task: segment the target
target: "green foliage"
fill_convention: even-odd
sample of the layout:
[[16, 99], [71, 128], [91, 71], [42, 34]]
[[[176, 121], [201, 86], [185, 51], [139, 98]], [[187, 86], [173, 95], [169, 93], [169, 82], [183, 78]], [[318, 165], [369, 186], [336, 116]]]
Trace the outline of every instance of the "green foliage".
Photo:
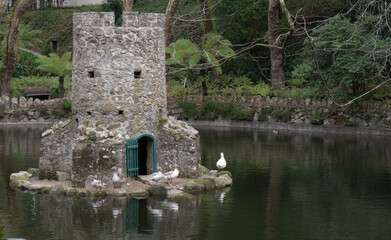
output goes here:
[[37, 56], [34, 55], [28, 52], [21, 50], [19, 51], [18, 52], [18, 58], [17, 63], [15, 67], [14, 77], [23, 77], [28, 76], [35, 75], [39, 72], [36, 69], [38, 65], [36, 62]]
[[254, 85], [250, 79], [246, 76], [234, 77], [231, 75], [223, 75], [220, 82], [220, 86], [223, 86], [219, 89], [215, 90], [215, 94], [216, 93], [223, 96], [265, 96], [270, 95], [271, 89], [266, 83], [260, 82]]
[[283, 122], [289, 122], [291, 119], [291, 115], [290, 111], [285, 111], [277, 109], [275, 110], [270, 114], [275, 117], [279, 120]]
[[4, 226], [0, 226], [0, 240], [6, 240], [4, 239], [3, 238], [4, 234], [3, 233]]
[[35, 61], [39, 64], [41, 64], [36, 68], [44, 72], [50, 73], [56, 75], [60, 77], [63, 77], [71, 74], [72, 72], [72, 64], [71, 59], [72, 53], [70, 52], [66, 52], [61, 58], [57, 55], [59, 54], [53, 53], [49, 54], [49, 57], [43, 56], [37, 57], [39, 58]]
[[193, 95], [198, 93], [200, 92], [196, 89], [188, 87], [186, 87], [174, 80], [168, 80], [167, 83], [167, 97], [182, 98], [187, 95]]
[[[24, 89], [28, 87], [32, 87], [49, 86], [51, 91], [51, 98], [55, 98], [59, 96], [55, 94], [58, 88], [58, 78], [56, 77], [37, 77], [34, 76], [30, 77], [12, 78], [10, 84], [10, 98], [24, 96]], [[66, 77], [65, 79], [64, 86], [66, 90], [70, 90], [71, 88], [71, 81], [70, 77]]]
[[[387, 57], [387, 51], [384, 51], [391, 43], [390, 39], [384, 38], [378, 35], [372, 33], [373, 23], [377, 17], [369, 15], [363, 15], [356, 20], [340, 17], [332, 20], [318, 29], [314, 30], [313, 35], [316, 52], [317, 61], [321, 72], [332, 92], [332, 96], [336, 100], [346, 99], [353, 96], [357, 96], [365, 92], [371, 84], [377, 83], [377, 72], [383, 67]], [[318, 74], [315, 63], [312, 59], [312, 53], [302, 55], [300, 64], [296, 66], [292, 73], [293, 85], [297, 86], [307, 82], [307, 86], [318, 88], [317, 95], [321, 94], [324, 87]], [[307, 41], [304, 49], [310, 49], [310, 43]], [[376, 52], [376, 56], [372, 55]]]
[[114, 12], [115, 16], [115, 22], [117, 26], [120, 26], [122, 22], [122, 17], [123, 1], [121, 0], [106, 0], [101, 6], [101, 11], [106, 12]]
[[196, 119], [200, 116], [198, 114], [199, 112], [197, 104], [195, 102], [184, 100], [186, 101], [182, 102], [181, 106], [183, 110], [183, 114], [182, 112], [181, 117], [183, 119], [189, 120], [190, 119]]
[[348, 127], [354, 127], [358, 125], [357, 122], [351, 121], [347, 121], [343, 124]]
[[310, 98], [314, 98], [322, 96], [322, 95], [319, 94], [319, 89], [314, 87], [310, 87], [302, 88], [293, 87], [293, 88], [285, 90], [286, 91], [280, 91], [280, 95], [284, 97], [296, 99]]
[[246, 120], [250, 121], [253, 120], [253, 114], [254, 114], [252, 109], [244, 109], [243, 107], [235, 105], [234, 103], [224, 102], [218, 102], [207, 100], [206, 102], [205, 100], [199, 108], [196, 103], [192, 102], [184, 101], [181, 106], [182, 106], [183, 112], [180, 118], [185, 119], [214, 120], [221, 116], [226, 119], [237, 120]]
[[323, 122], [324, 117], [323, 115], [323, 111], [316, 110], [312, 116], [311, 117], [311, 121], [310, 119], [311, 124], [317, 125], [321, 125]]
[[64, 102], [63, 100], [62, 106], [62, 110], [66, 113], [70, 113], [72, 109], [72, 105], [71, 101], [67, 100], [65, 100]]
[[267, 117], [273, 112], [273, 108], [271, 107], [262, 107], [258, 115], [258, 121], [267, 121], [268, 119]]
[[202, 44], [201, 49], [194, 43], [187, 39], [180, 39], [175, 42], [170, 44], [166, 49], [166, 53], [170, 54], [170, 58], [166, 60], [167, 65], [179, 65], [183, 67], [193, 67], [198, 64], [207, 63], [213, 66], [218, 72], [222, 73], [221, 65], [220, 60], [231, 56], [235, 54], [234, 50], [230, 47], [231, 45], [230, 41], [226, 40], [222, 36], [215, 33], [209, 33], [202, 36]]
[[53, 51], [50, 44], [54, 40], [58, 42], [58, 47], [56, 52], [60, 55], [64, 53], [72, 50], [73, 28], [73, 13], [78, 12], [87, 12], [91, 11], [98, 12], [100, 11], [101, 6], [81, 6], [83, 7], [71, 8], [49, 8], [31, 11], [26, 12], [23, 17], [23, 23], [29, 23], [32, 29], [37, 29], [41, 31], [39, 35], [41, 42], [35, 44], [34, 48], [40, 51], [42, 55], [47, 55]]

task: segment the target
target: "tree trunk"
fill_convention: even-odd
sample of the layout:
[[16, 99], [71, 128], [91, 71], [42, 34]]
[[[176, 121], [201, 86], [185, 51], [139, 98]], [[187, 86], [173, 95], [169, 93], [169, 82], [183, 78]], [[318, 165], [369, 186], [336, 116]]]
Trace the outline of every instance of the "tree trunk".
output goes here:
[[207, 82], [206, 69], [202, 69], [201, 68], [200, 73], [202, 80], [201, 85], [202, 83], [202, 90], [203, 96], [207, 96], [208, 95], [207, 90]]
[[2, 20], [6, 13], [7, 12], [9, 0], [0, 0], [0, 21]]
[[9, 96], [9, 92], [10, 82], [12, 76], [14, 72], [17, 59], [17, 54], [18, 50], [17, 43], [18, 36], [21, 24], [22, 17], [27, 10], [31, 8], [31, 7], [35, 2], [35, 0], [21, 0], [18, 1], [14, 11], [13, 16], [10, 23], [10, 27], [7, 39], [7, 48], [4, 63], [4, 67], [0, 73], [0, 91], [1, 97]]
[[202, 8], [202, 12], [203, 26], [205, 34], [209, 33], [214, 31], [213, 23], [211, 19], [210, 18], [210, 12], [209, 1], [207, 0], [201, 0], [200, 3], [200, 4]]
[[167, 6], [165, 14], [165, 46], [167, 47], [172, 42], [173, 36], [173, 28], [174, 16], [178, 7], [180, 0], [170, 0]]
[[[282, 89], [285, 79], [284, 73], [283, 71], [284, 55], [283, 49], [275, 48], [270, 48], [271, 73], [272, 88], [277, 89]], [[279, 0], [269, 0], [268, 17], [268, 33], [269, 31], [268, 39], [269, 45], [273, 45], [276, 46], [281, 47], [281, 43], [279, 37], [280, 32], [279, 31], [279, 11], [280, 5]]]
[[[201, 0], [200, 3], [200, 4], [202, 8], [202, 21], [204, 33], [207, 34], [210, 32], [215, 32], [212, 19], [210, 18], [211, 10], [209, 4], [209, 0]], [[213, 75], [213, 79], [216, 83], [220, 82], [220, 80], [222, 76], [215, 68], [212, 69]]]
[[64, 76], [59, 76], [59, 92], [62, 97], [64, 93]]

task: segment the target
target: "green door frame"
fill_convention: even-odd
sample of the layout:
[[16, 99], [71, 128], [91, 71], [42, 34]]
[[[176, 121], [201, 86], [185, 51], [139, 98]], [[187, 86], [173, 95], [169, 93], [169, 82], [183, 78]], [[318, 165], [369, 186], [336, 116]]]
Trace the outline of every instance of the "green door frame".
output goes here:
[[127, 151], [126, 155], [127, 167], [127, 176], [137, 176], [138, 174], [138, 140], [142, 138], [143, 137], [148, 137], [153, 140], [153, 171], [155, 172], [157, 171], [156, 152], [156, 140], [154, 136], [150, 134], [146, 133], [145, 133], [135, 137], [137, 138], [127, 140], [127, 148], [126, 146]]

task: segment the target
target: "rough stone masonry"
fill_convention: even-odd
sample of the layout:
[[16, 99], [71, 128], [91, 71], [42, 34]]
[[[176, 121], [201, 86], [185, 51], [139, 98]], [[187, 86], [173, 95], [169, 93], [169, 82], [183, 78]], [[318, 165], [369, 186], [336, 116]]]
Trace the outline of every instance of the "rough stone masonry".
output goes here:
[[[60, 122], [43, 133], [41, 154], [39, 166], [40, 178], [55, 178], [57, 171], [69, 173], [74, 185], [82, 186], [87, 177], [97, 175], [99, 179], [110, 178], [113, 174], [112, 167], [116, 165], [118, 174], [123, 178], [127, 177], [126, 154], [126, 139], [138, 139], [138, 151], [140, 174], [150, 174], [158, 167], [162, 167], [164, 171], [172, 170], [178, 164], [182, 177], [198, 176], [202, 173], [199, 166], [200, 160], [199, 136], [197, 131], [185, 123], [167, 116], [167, 106], [165, 70], [164, 14], [130, 12], [125, 14], [123, 27], [116, 27], [114, 23], [114, 13], [90, 13], [74, 13], [72, 93], [72, 118], [66, 122]], [[154, 158], [152, 145], [155, 141], [156, 154]]]

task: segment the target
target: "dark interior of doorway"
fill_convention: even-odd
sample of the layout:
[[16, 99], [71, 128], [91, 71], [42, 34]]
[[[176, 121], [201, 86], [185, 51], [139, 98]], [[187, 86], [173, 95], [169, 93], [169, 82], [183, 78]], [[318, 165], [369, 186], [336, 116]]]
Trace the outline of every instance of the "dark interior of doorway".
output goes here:
[[138, 140], [138, 152], [139, 170], [139, 175], [147, 175], [147, 168], [148, 150], [148, 144], [149, 138], [147, 137], [143, 137]]

